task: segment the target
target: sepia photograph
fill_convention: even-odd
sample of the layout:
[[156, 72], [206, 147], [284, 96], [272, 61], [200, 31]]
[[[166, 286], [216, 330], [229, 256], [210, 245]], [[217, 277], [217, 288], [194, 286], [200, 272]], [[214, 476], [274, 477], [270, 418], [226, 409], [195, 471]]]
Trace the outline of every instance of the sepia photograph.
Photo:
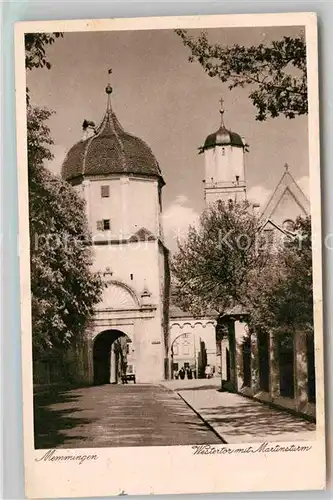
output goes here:
[[318, 378], [317, 358], [322, 339], [320, 308], [316, 311], [316, 298], [320, 297], [321, 256], [317, 254], [319, 290], [314, 288], [313, 255], [320, 242], [319, 160], [315, 154], [310, 175], [311, 145], [315, 150], [320, 132], [310, 125], [309, 82], [307, 27], [304, 23], [214, 26], [175, 23], [167, 28], [105, 29], [86, 25], [73, 30], [58, 22], [53, 29], [30, 29], [27, 23], [21, 33], [24, 44], [24, 67], [25, 135], [22, 155], [26, 156], [28, 253], [29, 331], [24, 349], [30, 349], [30, 379], [33, 447], [40, 463], [74, 459], [64, 453], [73, 450], [81, 460], [85, 449], [175, 447], [190, 446], [193, 454], [208, 454], [222, 446], [245, 445], [254, 453], [267, 452], [306, 452], [309, 444], [318, 440], [318, 397], [323, 416], [323, 380]]

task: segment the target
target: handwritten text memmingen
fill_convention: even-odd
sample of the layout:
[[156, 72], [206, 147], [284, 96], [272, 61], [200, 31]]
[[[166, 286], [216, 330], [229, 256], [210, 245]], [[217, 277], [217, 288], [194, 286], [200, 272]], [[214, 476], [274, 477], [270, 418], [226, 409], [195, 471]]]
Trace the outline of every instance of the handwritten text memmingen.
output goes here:
[[64, 454], [66, 455], [60, 454], [56, 454], [56, 450], [52, 449], [54, 450], [49, 450], [40, 458], [34, 460], [38, 462], [41, 461], [62, 462], [75, 461], [79, 465], [86, 461], [95, 461], [98, 459], [98, 455], [94, 454], [88, 455], [90, 454]]

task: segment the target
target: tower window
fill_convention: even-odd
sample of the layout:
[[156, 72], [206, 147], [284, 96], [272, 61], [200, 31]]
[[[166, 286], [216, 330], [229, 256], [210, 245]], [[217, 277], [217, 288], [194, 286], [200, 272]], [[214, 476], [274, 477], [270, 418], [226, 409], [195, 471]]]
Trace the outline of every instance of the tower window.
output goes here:
[[225, 156], [225, 149], [223, 146], [221, 150], [222, 152], [222, 156]]
[[184, 342], [182, 348], [183, 355], [187, 356], [188, 355], [190, 354], [189, 343], [187, 340], [185, 341]]
[[102, 185], [101, 188], [101, 197], [104, 198], [109, 197], [110, 195], [109, 185]]
[[103, 219], [105, 220], [101, 220], [97, 221], [97, 230], [103, 231], [104, 230], [110, 230], [110, 219]]

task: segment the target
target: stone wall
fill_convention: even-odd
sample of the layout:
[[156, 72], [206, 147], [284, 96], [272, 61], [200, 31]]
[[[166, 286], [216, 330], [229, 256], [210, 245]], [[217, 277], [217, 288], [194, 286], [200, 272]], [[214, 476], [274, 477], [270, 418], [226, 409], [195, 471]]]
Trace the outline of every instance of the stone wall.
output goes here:
[[89, 372], [89, 345], [86, 343], [79, 347], [72, 347], [47, 353], [33, 360], [33, 381], [34, 385], [87, 385], [90, 383]]
[[[315, 402], [315, 379], [313, 355], [311, 345], [313, 349], [313, 336], [302, 331], [279, 333], [269, 333], [248, 332], [246, 326], [241, 328], [235, 321], [235, 352], [237, 371], [232, 380], [237, 392], [246, 396], [252, 397], [260, 401], [270, 403], [280, 407], [285, 408], [310, 417], [315, 418], [316, 407]], [[243, 368], [247, 366], [244, 362], [244, 355], [249, 356], [251, 378], [246, 380]], [[250, 353], [242, 348], [245, 342], [249, 342]]]

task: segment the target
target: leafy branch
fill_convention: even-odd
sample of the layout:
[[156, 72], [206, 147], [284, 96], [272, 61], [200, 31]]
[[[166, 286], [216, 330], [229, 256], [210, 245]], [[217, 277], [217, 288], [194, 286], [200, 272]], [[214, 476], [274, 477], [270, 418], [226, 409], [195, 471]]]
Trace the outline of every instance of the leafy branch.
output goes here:
[[207, 33], [203, 32], [196, 38], [189, 36], [186, 30], [177, 29], [176, 33], [182, 40], [184, 45], [190, 49], [191, 53], [189, 57], [190, 62], [197, 60], [209, 77], [218, 77], [222, 83], [228, 83], [229, 90], [250, 86], [249, 97], [257, 110], [256, 120], [263, 121], [269, 117], [275, 118], [281, 114], [290, 119], [308, 113], [307, 89], [306, 54], [306, 44], [303, 36], [293, 38], [285, 36], [280, 40], [272, 42], [268, 45], [262, 44], [246, 47], [238, 44], [230, 45], [209, 44]]

